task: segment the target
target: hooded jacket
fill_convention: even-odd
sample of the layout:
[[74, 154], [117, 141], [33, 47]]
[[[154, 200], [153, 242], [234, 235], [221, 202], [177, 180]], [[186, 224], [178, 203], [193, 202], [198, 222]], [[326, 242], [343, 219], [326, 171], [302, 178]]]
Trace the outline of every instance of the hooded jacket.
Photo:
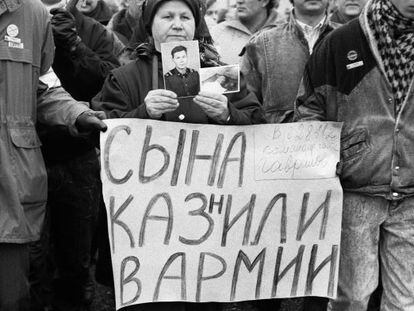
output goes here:
[[414, 81], [411, 81], [409, 90], [400, 111], [396, 113], [393, 93], [385, 73], [383, 64], [372, 32], [368, 25], [367, 8], [372, 4], [369, 2], [360, 16], [328, 35], [312, 55], [306, 67], [302, 85], [296, 102], [295, 117], [299, 121], [315, 120], [344, 122], [341, 141], [341, 161], [339, 169], [340, 177], [344, 190], [382, 196], [388, 199], [400, 199], [414, 194], [414, 127], [412, 121], [414, 117]]

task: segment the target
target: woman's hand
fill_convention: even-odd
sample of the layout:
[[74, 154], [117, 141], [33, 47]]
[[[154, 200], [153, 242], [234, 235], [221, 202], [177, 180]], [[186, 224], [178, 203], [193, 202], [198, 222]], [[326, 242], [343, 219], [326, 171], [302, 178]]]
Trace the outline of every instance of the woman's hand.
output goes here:
[[150, 90], [144, 100], [146, 107], [147, 112], [151, 119], [157, 119], [161, 118], [162, 114], [167, 112], [171, 112], [177, 109], [179, 105], [178, 101], [177, 96], [174, 92], [168, 90], [162, 89]]
[[203, 110], [209, 117], [218, 121], [222, 123], [227, 121], [229, 116], [228, 101], [227, 97], [221, 94], [214, 93], [201, 91], [194, 99], [194, 102], [200, 106]]

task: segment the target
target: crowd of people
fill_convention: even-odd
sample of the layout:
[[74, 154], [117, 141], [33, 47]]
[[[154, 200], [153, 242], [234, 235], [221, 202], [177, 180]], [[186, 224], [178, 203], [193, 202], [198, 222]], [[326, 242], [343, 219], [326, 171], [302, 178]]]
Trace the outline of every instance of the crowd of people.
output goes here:
[[[99, 131], [106, 131], [105, 118], [135, 118], [177, 122], [228, 125], [323, 121], [342, 121], [341, 158], [337, 170], [344, 192], [338, 295], [336, 299], [314, 297], [223, 303], [197, 303], [171, 302], [147, 304], [124, 308], [130, 310], [252, 310], [361, 311], [365, 310], [414, 311], [414, 124], [410, 125], [412, 110], [414, 116], [414, 0], [290, 0], [292, 7], [288, 14], [277, 12], [279, 0], [236, 0], [235, 7], [223, 9], [216, 0], [131, 0], [120, 3], [100, 0], [0, 0], [0, 311], [76, 311], [91, 310], [96, 281], [113, 288], [105, 210], [99, 173]], [[239, 92], [223, 94], [211, 87], [207, 92], [194, 87], [195, 96], [184, 96], [164, 87], [165, 80], [192, 81], [198, 72], [178, 65], [163, 77], [161, 44], [168, 42], [198, 40], [201, 67], [214, 67], [229, 64], [240, 64]], [[178, 46], [168, 57], [188, 56], [186, 48]]]

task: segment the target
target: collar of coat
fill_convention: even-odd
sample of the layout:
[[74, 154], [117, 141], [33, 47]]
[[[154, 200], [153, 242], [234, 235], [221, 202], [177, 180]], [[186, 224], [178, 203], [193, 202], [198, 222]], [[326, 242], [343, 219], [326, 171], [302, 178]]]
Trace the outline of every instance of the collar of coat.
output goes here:
[[[294, 32], [303, 43], [307, 46], [307, 42], [305, 38], [305, 36], [302, 29], [294, 15], [294, 11], [293, 9], [290, 13], [289, 17], [287, 18], [286, 22], [281, 24], [283, 27], [287, 27], [289, 30]], [[326, 14], [323, 20], [323, 22], [321, 26], [319, 37], [326, 32], [328, 32], [338, 28], [342, 25], [331, 21], [330, 20], [329, 16]]]
[[[322, 20], [323, 22], [321, 28], [321, 33], [327, 28], [331, 30], [334, 29], [338, 28], [342, 25], [341, 24], [334, 22], [330, 21], [330, 15], [329, 17], [326, 13], [324, 17]], [[296, 30], [302, 33], [301, 28], [294, 14], [294, 11], [293, 8], [287, 20], [288, 26]]]

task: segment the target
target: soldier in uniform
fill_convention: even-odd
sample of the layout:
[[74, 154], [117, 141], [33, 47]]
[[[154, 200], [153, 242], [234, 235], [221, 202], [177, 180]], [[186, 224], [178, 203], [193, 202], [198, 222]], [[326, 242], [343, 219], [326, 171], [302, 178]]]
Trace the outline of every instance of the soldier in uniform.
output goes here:
[[170, 90], [176, 93], [178, 97], [193, 96], [197, 95], [200, 91], [199, 80], [199, 73], [195, 70], [187, 67], [188, 60], [187, 55], [187, 48], [180, 45], [173, 48], [171, 52], [172, 59], [176, 67], [165, 74], [165, 85], [166, 89]]

